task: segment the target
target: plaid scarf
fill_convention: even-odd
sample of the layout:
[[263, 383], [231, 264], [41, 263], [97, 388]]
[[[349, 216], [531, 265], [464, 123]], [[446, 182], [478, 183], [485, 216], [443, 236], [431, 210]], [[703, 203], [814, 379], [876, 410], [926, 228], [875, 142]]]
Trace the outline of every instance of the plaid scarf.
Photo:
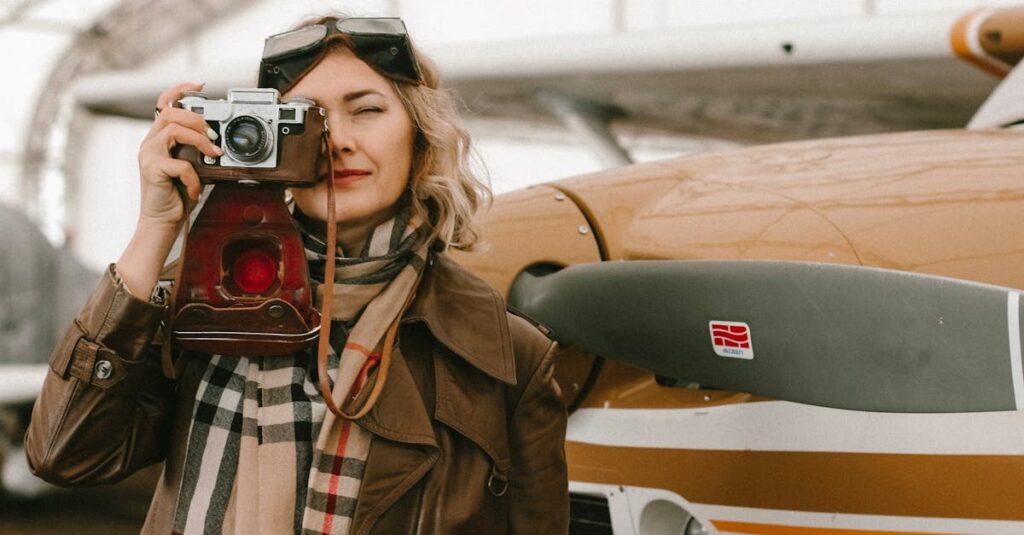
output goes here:
[[[342, 534], [349, 533], [372, 435], [352, 420], [338, 418], [327, 410], [318, 386], [316, 348], [299, 354], [265, 358], [212, 356], [198, 388], [173, 526], [173, 533], [263, 533]], [[333, 397], [338, 400], [350, 400], [361, 390], [380, 357], [385, 331], [397, 320], [424, 267], [429, 245], [418, 221], [412, 220], [407, 210], [375, 228], [358, 257], [343, 257], [339, 248], [336, 264], [328, 372]], [[322, 298], [326, 245], [322, 237], [322, 225], [296, 212], [318, 301]]]

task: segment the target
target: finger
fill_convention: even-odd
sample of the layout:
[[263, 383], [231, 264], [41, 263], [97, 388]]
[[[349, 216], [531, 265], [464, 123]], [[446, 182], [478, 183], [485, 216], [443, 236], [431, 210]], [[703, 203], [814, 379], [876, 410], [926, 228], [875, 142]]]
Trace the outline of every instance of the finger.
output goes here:
[[188, 110], [176, 108], [172, 108], [159, 116], [155, 122], [155, 126], [162, 128], [170, 124], [179, 124], [191, 129], [207, 137], [212, 141], [216, 141], [218, 137], [218, 133], [211, 128], [203, 116]]
[[[200, 83], [184, 82], [176, 85], [166, 90], [158, 96], [155, 107], [156, 111], [155, 119], [159, 120], [161, 113], [175, 108], [175, 104], [181, 98], [184, 91], [201, 91], [206, 84]], [[147, 134], [144, 141], [155, 135], [160, 128], [154, 125]]]
[[164, 111], [154, 122], [161, 127], [174, 123], [180, 124], [197, 131], [205, 134], [209, 126], [205, 119], [202, 115], [196, 113], [182, 108], [171, 108]]
[[172, 159], [164, 159], [161, 163], [161, 167], [160, 171], [166, 176], [179, 179], [186, 189], [188, 197], [193, 201], [198, 201], [200, 195], [203, 187], [197, 173], [191, 164], [187, 161]]
[[174, 146], [183, 144], [195, 146], [199, 151], [208, 156], [215, 157], [223, 155], [223, 150], [212, 142], [206, 133], [201, 133], [176, 123], [171, 123], [164, 128], [153, 141], [159, 141], [163, 149], [168, 153]]
[[186, 82], [175, 85], [161, 93], [156, 102], [156, 108], [162, 113], [169, 108], [173, 108], [175, 103], [181, 98], [183, 92], [188, 91], [201, 91], [205, 84], [199, 83]]
[[208, 136], [212, 139], [216, 139], [217, 134], [211, 130], [208, 124], [202, 116], [191, 111], [179, 108], [169, 108], [155, 118], [154, 122], [143, 141], [144, 143], [158, 134], [170, 124], [180, 124]]

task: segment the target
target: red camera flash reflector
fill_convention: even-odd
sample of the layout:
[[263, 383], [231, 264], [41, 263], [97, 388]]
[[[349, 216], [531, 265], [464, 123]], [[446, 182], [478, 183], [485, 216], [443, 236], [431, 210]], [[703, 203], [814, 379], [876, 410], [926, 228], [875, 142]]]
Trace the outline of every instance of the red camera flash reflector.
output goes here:
[[277, 279], [278, 273], [278, 264], [270, 255], [260, 249], [251, 249], [240, 254], [235, 260], [232, 266], [231, 277], [239, 289], [246, 293], [253, 294], [261, 294], [270, 288]]

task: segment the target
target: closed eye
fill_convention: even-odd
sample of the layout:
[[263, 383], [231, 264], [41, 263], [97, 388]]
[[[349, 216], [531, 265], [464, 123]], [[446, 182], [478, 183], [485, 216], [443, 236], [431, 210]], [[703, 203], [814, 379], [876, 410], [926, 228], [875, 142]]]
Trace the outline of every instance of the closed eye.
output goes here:
[[363, 107], [356, 109], [355, 114], [375, 113], [379, 113], [384, 111], [384, 109], [379, 107], [371, 106], [366, 106], [368, 107]]

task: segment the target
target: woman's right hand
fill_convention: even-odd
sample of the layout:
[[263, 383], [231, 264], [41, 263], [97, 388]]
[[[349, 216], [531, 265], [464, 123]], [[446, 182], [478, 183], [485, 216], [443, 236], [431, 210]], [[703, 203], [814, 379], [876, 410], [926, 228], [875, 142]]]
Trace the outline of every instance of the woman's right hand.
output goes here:
[[141, 182], [141, 201], [139, 221], [140, 226], [151, 226], [177, 229], [184, 219], [184, 205], [175, 185], [175, 180], [183, 184], [191, 201], [198, 202], [202, 187], [199, 178], [191, 163], [171, 157], [171, 150], [177, 145], [192, 145], [203, 154], [214, 157], [221, 156], [224, 152], [212, 142], [217, 136], [201, 115], [174, 106], [185, 91], [201, 91], [203, 84], [183, 83], [174, 86], [163, 92], [158, 99], [156, 108], [158, 112], [151, 128], [141, 144], [138, 156]]
[[202, 188], [199, 178], [191, 163], [173, 158], [170, 151], [177, 145], [192, 145], [205, 155], [220, 156], [223, 152], [210, 139], [216, 137], [201, 115], [174, 106], [184, 91], [200, 91], [202, 84], [184, 83], [175, 86], [162, 93], [158, 99], [156, 120], [140, 146], [138, 155], [141, 181], [141, 202], [139, 218], [134, 234], [117, 262], [118, 273], [132, 294], [143, 297], [150, 296], [184, 219], [184, 205], [176, 185], [177, 180], [184, 186], [192, 203], [198, 201]]

